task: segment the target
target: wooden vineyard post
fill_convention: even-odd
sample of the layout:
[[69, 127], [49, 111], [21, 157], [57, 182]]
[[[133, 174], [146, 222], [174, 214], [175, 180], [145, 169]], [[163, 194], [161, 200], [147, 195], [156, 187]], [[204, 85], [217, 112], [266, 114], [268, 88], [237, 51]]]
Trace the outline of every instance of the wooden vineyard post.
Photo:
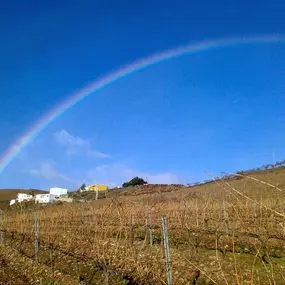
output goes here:
[[130, 225], [130, 231], [129, 235], [130, 243], [132, 246], [134, 242], [134, 227], [133, 229], [134, 225], [134, 221], [133, 216], [131, 216]]
[[84, 232], [84, 208], [82, 208], [82, 215], [81, 222], [82, 232], [82, 236]]
[[4, 226], [4, 210], [3, 212], [0, 208], [1, 221], [1, 225], [0, 236], [0, 244], [4, 244], [4, 230], [3, 232]]
[[53, 250], [53, 245], [51, 245], [50, 250], [50, 267], [52, 275], [54, 275], [54, 265]]
[[0, 208], [1, 223], [1, 228], [4, 229], [4, 210], [3, 212]]
[[167, 279], [167, 283], [168, 285], [172, 285], [172, 275], [171, 268], [170, 253], [169, 249], [168, 234], [167, 224], [167, 220], [165, 216], [164, 217], [163, 215], [162, 220], [163, 237], [164, 243], [165, 255], [166, 263]]
[[145, 222], [145, 236], [143, 244], [145, 244], [146, 240], [147, 242], [148, 234], [148, 228], [149, 230], [148, 225], [148, 219], [146, 219]]
[[35, 238], [35, 259], [36, 263], [38, 263], [39, 249], [38, 233], [39, 229], [39, 225], [38, 218], [37, 214], [35, 214], [34, 221]]
[[5, 218], [6, 216], [6, 229], [8, 232], [8, 213], [6, 212], [5, 216], [4, 215], [3, 219], [5, 222]]
[[153, 244], [153, 238], [152, 229], [152, 225], [151, 216], [149, 216], [149, 231], [150, 245], [152, 248]]
[[223, 198], [223, 210], [225, 225], [226, 229], [226, 233], [227, 235], [229, 234], [228, 223], [228, 218], [226, 206], [225, 200]]
[[98, 186], [95, 187], [96, 195], [95, 199], [97, 202], [99, 194], [99, 190]]
[[253, 202], [253, 207], [254, 217], [256, 220], [257, 215], [256, 210], [256, 201]]
[[108, 268], [105, 264], [103, 267], [104, 279], [104, 285], [108, 285], [109, 283], [109, 273]]
[[0, 231], [0, 244], [4, 244], [4, 232], [2, 231]]

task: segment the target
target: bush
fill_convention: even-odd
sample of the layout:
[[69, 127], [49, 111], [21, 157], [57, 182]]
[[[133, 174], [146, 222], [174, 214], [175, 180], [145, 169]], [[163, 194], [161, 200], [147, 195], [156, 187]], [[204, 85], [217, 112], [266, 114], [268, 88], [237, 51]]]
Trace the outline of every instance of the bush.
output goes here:
[[132, 186], [140, 185], [144, 185], [148, 183], [143, 179], [138, 177], [136, 177], [134, 178], [128, 182], [123, 183], [123, 185], [122, 185], [124, 188]]

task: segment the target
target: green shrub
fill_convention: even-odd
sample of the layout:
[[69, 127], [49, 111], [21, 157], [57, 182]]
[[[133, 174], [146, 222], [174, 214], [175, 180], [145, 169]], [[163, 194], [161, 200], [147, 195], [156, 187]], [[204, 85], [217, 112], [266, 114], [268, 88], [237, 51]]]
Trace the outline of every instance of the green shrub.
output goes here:
[[134, 178], [128, 182], [123, 183], [123, 185], [122, 185], [124, 188], [132, 186], [140, 185], [144, 185], [148, 183], [143, 179], [138, 177], [136, 177]]

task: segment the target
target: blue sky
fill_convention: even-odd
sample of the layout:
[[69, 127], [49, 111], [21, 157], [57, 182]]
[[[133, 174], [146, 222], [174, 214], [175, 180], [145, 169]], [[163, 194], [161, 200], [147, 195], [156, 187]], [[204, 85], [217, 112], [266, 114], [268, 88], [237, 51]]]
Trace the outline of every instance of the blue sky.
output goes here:
[[[272, 149], [277, 160], [285, 158], [284, 134], [285, 120], [284, 104], [285, 100], [285, 43], [236, 46], [212, 50], [194, 55], [185, 56], [159, 64], [124, 78], [82, 101], [51, 124], [33, 141], [28, 145], [0, 176], [0, 187], [43, 188], [62, 186], [74, 189], [82, 183], [107, 183], [113, 187], [139, 174], [152, 183], [185, 183], [207, 178], [206, 171], [218, 174], [222, 171], [234, 171], [272, 162]], [[285, 5], [283, 1], [214, 1], [156, 1], [4, 1], [0, 14], [0, 72], [1, 84], [0, 125], [1, 129], [0, 154], [4, 152], [17, 138], [25, 133], [43, 115], [70, 95], [95, 79], [135, 60], [153, 53], [197, 41], [238, 36], [266, 34], [285, 34], [285, 21], [283, 15]]]

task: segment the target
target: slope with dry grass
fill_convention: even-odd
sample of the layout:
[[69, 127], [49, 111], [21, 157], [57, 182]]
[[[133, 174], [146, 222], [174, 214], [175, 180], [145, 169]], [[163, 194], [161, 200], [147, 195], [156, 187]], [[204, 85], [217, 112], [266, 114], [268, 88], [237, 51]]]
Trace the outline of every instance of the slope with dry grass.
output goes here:
[[[176, 185], [144, 186], [108, 194], [107, 199], [82, 204], [66, 205], [37, 211], [39, 222], [39, 265], [49, 267], [52, 273], [56, 272], [85, 284], [166, 284], [165, 261], [161, 224], [161, 216], [167, 216], [173, 284], [285, 284], [284, 270], [285, 266], [285, 168], [271, 170], [243, 175], [229, 180], [219, 179], [201, 186], [187, 187]], [[35, 257], [34, 213], [24, 211], [20, 213], [9, 213], [2, 222], [1, 227], [5, 234], [5, 245], [33, 261]], [[152, 236], [152, 247], [150, 243], [150, 232]]]

